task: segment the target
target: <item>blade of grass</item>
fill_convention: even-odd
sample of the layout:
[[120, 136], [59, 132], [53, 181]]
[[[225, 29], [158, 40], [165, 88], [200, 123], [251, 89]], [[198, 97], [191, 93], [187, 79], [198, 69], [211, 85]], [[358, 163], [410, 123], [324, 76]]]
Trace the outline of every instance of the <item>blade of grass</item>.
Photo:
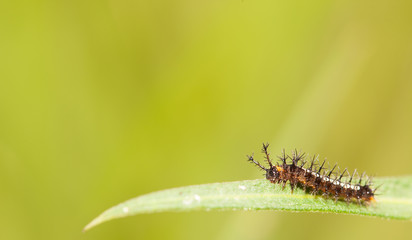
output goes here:
[[339, 201], [336, 203], [330, 199], [325, 199], [319, 196], [313, 196], [304, 192], [302, 189], [296, 189], [292, 195], [289, 187], [286, 187], [283, 191], [280, 185], [272, 184], [268, 181], [264, 179], [260, 180], [251, 180], [231, 182], [206, 184], [169, 189], [151, 193], [128, 200], [105, 211], [86, 226], [84, 231], [102, 223], [110, 220], [138, 214], [171, 211], [210, 210], [279, 210], [298, 211], [344, 213], [348, 214], [373, 216], [391, 219], [397, 219], [412, 220], [412, 176], [406, 176], [404, 177], [376, 178], [374, 181], [376, 185], [382, 184], [376, 197], [377, 203], [369, 207], [361, 206], [354, 204], [348, 204]]

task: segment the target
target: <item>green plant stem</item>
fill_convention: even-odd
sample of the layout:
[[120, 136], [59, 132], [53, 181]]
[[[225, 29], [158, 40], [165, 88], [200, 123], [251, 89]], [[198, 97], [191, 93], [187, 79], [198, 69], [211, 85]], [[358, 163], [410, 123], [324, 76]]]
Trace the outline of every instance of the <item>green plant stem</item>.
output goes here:
[[407, 176], [403, 177], [377, 178], [374, 181], [376, 185], [383, 184], [379, 190], [379, 194], [376, 198], [377, 202], [369, 206], [361, 206], [355, 203], [348, 204], [344, 202], [339, 201], [335, 203], [334, 200], [308, 194], [301, 189], [295, 189], [292, 195], [289, 186], [284, 189], [279, 185], [271, 183], [265, 179], [218, 183], [182, 187], [164, 190], [147, 194], [128, 200], [105, 211], [86, 226], [84, 231], [102, 223], [114, 219], [139, 214], [169, 211], [216, 210], [276, 210], [322, 212], [339, 213], [373, 216], [391, 219], [397, 219], [410, 220], [412, 217], [412, 176]]

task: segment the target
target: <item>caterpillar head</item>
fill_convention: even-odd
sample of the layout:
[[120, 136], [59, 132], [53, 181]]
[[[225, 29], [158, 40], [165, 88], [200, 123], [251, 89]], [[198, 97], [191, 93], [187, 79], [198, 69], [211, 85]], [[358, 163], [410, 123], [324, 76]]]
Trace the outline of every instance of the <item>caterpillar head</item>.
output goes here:
[[266, 170], [266, 179], [267, 179], [273, 182], [275, 180], [279, 179], [281, 172], [285, 171], [284, 170], [282, 167], [278, 166], [273, 166], [264, 170]]

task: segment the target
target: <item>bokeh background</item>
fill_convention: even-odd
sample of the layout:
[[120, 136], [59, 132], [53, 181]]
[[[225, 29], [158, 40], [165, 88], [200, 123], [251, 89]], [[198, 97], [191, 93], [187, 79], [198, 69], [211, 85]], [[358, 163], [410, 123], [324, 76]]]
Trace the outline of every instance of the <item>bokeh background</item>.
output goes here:
[[357, 1], [339, 0], [286, 1], [266, 0], [152, 1], [130, 0], [80, 1], [17, 0], [0, 2], [0, 239], [7, 239], [257, 239], [412, 239], [411, 223], [355, 216], [305, 213], [263, 212], [199, 212], [141, 215], [109, 222], [86, 233], [80, 232], [84, 226], [105, 209], [135, 196], [167, 188], [196, 184], [262, 178], [261, 173], [247, 163], [245, 155], [260, 152], [261, 142], [270, 142], [273, 154], [280, 153], [281, 149], [301, 149], [311, 154], [316, 153], [351, 170], [357, 168], [378, 176], [392, 176], [412, 174], [412, 0]]

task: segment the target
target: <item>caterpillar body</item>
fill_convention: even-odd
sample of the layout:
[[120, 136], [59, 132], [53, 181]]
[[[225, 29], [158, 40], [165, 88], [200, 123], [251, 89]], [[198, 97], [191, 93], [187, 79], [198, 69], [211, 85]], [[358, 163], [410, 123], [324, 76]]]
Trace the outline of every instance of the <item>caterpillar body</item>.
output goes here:
[[[298, 154], [296, 150], [289, 156], [283, 151], [282, 155], [278, 157], [282, 163], [273, 164], [268, 151], [269, 144], [263, 144], [262, 150], [269, 165], [269, 168], [266, 168], [251, 156], [247, 156], [249, 161], [256, 165], [266, 172], [266, 179], [273, 183], [280, 184], [285, 188], [287, 182], [289, 182], [292, 192], [297, 187], [301, 187], [312, 194], [322, 195], [322, 196], [335, 199], [335, 201], [342, 200], [348, 203], [355, 202], [361, 205], [368, 205], [373, 202], [376, 202], [375, 197], [375, 193], [376, 189], [371, 189], [372, 181], [368, 176], [366, 181], [362, 181], [365, 176], [364, 172], [357, 183], [352, 183], [357, 169], [350, 175], [348, 180], [342, 180], [345, 174], [348, 174], [346, 168], [342, 173], [338, 174], [334, 172], [337, 166], [336, 164], [331, 170], [325, 170], [325, 164], [326, 160], [320, 165], [316, 164], [317, 158], [313, 157], [311, 161], [306, 161], [305, 154]], [[306, 168], [307, 162], [309, 166]]]

